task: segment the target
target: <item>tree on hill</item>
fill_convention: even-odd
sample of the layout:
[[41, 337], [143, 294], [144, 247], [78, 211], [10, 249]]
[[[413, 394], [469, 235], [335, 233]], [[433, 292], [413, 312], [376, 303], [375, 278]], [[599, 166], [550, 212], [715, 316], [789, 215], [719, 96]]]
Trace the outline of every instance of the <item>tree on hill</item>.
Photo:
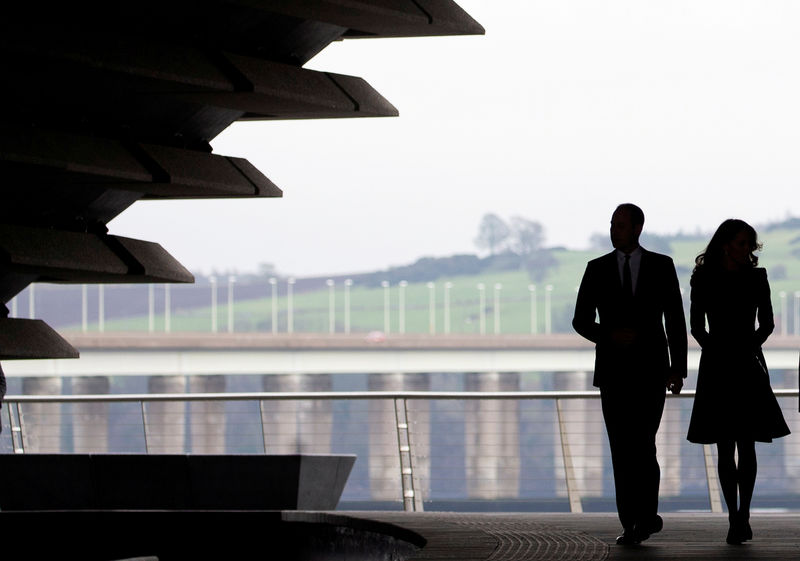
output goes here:
[[518, 216], [511, 218], [511, 248], [514, 253], [519, 256], [521, 267], [528, 271], [529, 279], [539, 283], [544, 277], [549, 269], [558, 263], [550, 250], [543, 247], [545, 237], [543, 228], [540, 223]]
[[610, 240], [608, 234], [595, 233], [590, 236], [589, 241], [589, 246], [591, 250], [600, 251], [608, 251], [612, 248]]
[[781, 229], [793, 230], [800, 229], [800, 217], [791, 217], [791, 216], [782, 221], [771, 223], [764, 226], [761, 229], [766, 232]]
[[474, 241], [477, 247], [481, 249], [489, 249], [490, 256], [494, 256], [503, 246], [510, 234], [510, 229], [506, 223], [498, 216], [492, 213], [488, 213], [483, 216], [480, 223], [478, 235]]
[[[643, 232], [640, 237], [640, 244], [648, 250], [669, 255], [671, 254], [672, 250], [670, 241], [674, 237]], [[611, 251], [612, 247], [610, 239], [608, 234], [595, 233], [590, 238], [590, 248], [594, 250], [603, 251]]]
[[524, 256], [530, 255], [541, 249], [545, 238], [543, 227], [537, 222], [518, 216], [511, 217], [511, 236], [511, 248], [517, 255]]
[[486, 265], [484, 261], [476, 255], [468, 254], [459, 254], [446, 257], [423, 257], [410, 264], [401, 266], [391, 267], [383, 271], [353, 275], [352, 278], [357, 284], [369, 286], [379, 286], [381, 282], [386, 281], [396, 283], [400, 281], [419, 282], [434, 281], [441, 277], [449, 277], [463, 275], [476, 275], [483, 271]]
[[640, 237], [640, 244], [648, 250], [669, 255], [672, 251], [669, 237], [656, 234], [651, 234], [644, 232]]

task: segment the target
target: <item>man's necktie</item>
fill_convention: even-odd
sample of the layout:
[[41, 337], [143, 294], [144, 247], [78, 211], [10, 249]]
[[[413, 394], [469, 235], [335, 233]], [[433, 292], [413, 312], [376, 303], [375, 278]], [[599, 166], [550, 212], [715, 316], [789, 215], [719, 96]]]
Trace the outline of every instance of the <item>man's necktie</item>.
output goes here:
[[623, 295], [632, 299], [633, 293], [630, 264], [630, 255], [626, 254], [625, 257], [625, 261], [623, 267], [623, 276], [622, 283]]

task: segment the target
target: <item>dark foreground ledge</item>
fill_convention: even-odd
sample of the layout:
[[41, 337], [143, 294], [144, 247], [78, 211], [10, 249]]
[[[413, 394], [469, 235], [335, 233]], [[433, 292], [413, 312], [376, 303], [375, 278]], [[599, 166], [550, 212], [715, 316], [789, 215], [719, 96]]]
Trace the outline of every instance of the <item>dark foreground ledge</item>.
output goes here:
[[283, 561], [327, 561], [332, 560], [365, 561], [384, 560], [403, 561], [425, 545], [425, 539], [415, 532], [389, 523], [329, 513], [298, 512], [237, 511], [41, 511], [37, 512], [0, 512], [0, 523], [6, 538], [3, 550], [9, 559], [77, 559], [92, 561], [154, 557], [161, 561], [183, 561], [257, 559], [279, 559]]
[[3, 479], [0, 489], [0, 511], [81, 510], [335, 510], [356, 457], [352, 455], [189, 455], [133, 454], [14, 454], [0, 456], [0, 473]]

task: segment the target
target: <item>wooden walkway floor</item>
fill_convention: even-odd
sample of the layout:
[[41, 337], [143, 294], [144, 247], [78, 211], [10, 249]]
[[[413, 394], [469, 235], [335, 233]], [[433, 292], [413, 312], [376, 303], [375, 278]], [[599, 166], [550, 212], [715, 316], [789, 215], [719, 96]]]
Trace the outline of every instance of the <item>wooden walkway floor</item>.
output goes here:
[[415, 531], [427, 539], [429, 543], [412, 559], [422, 561], [496, 561], [571, 560], [733, 560], [800, 560], [800, 513], [784, 514], [754, 514], [751, 519], [754, 536], [752, 541], [738, 546], [726, 545], [727, 516], [704, 513], [664, 513], [664, 530], [638, 546], [628, 547], [615, 545], [615, 538], [621, 529], [615, 514], [510, 514], [367, 512], [340, 512], [340, 514], [388, 522]]

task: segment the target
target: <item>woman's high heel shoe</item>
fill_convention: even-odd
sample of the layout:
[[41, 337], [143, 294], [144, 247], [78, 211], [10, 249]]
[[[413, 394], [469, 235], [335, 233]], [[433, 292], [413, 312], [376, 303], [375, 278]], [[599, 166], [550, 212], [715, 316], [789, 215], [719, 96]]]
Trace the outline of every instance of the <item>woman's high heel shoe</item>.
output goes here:
[[726, 539], [727, 544], [735, 545], [739, 545], [743, 542], [741, 526], [738, 515], [729, 516], [729, 528]]
[[738, 523], [740, 535], [741, 542], [752, 540], [753, 536], [752, 530], [749, 523], [749, 515], [742, 515], [740, 512], [738, 518]]

